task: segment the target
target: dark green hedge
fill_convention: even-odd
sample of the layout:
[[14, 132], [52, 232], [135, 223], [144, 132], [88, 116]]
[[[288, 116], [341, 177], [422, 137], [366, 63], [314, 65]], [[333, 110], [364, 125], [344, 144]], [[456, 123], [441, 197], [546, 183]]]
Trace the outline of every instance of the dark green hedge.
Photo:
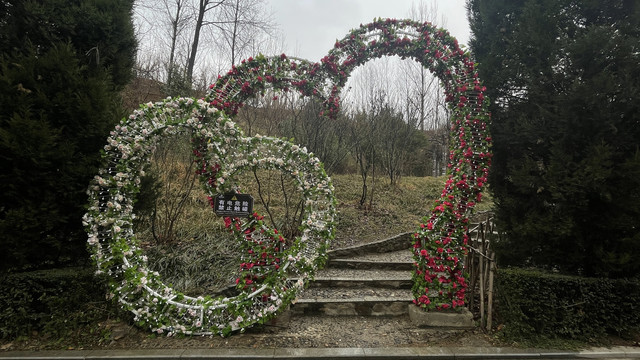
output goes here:
[[536, 339], [562, 339], [588, 341], [601, 338], [607, 335], [627, 337], [640, 330], [640, 280], [617, 280], [558, 275], [523, 269], [499, 269], [497, 275], [496, 291], [498, 323], [503, 325], [501, 333], [507, 340], [518, 341]]
[[106, 280], [95, 278], [93, 270], [81, 268], [69, 268], [0, 275], [0, 338], [13, 338], [30, 334], [35, 331], [56, 336], [75, 330], [82, 326], [106, 317], [113, 309], [105, 299]]

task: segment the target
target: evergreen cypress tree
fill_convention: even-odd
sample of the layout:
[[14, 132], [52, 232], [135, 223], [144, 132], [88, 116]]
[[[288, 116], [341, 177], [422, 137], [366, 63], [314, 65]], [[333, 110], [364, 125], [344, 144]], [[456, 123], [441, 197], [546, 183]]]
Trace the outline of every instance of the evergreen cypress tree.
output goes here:
[[640, 269], [640, 263], [635, 260], [640, 256], [640, 112], [640, 86], [637, 81], [640, 75], [640, 4], [634, 1], [508, 0], [468, 0], [468, 10], [473, 36], [471, 46], [492, 99], [492, 135], [494, 139], [494, 160], [490, 180], [496, 203], [497, 217], [508, 238], [499, 244], [499, 261], [503, 264], [536, 266], [591, 276], [627, 277], [636, 275]]
[[3, 1], [0, 13], [0, 110], [0, 268], [7, 270], [48, 267], [85, 262], [87, 258], [84, 233], [81, 221], [87, 199], [85, 192], [89, 181], [97, 172], [100, 151], [109, 132], [124, 114], [118, 92], [130, 79], [135, 47], [131, 17], [132, 1], [22, 1]]

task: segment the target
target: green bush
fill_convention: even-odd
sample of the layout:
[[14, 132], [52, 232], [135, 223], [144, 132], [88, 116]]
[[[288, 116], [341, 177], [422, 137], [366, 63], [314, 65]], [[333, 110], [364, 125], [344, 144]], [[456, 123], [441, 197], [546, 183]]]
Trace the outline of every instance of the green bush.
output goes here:
[[595, 277], [623, 278], [640, 272], [640, 226], [640, 125], [640, 73], [638, 45], [640, 41], [640, 1], [508, 0], [468, 0], [471, 36], [470, 47], [478, 66], [479, 77], [487, 88], [486, 96], [491, 99], [491, 131], [493, 155], [489, 180], [496, 204], [495, 215], [500, 228], [507, 236], [495, 248], [499, 264], [514, 266], [528, 266], [558, 270], [567, 274]]
[[627, 337], [640, 330], [640, 280], [590, 278], [544, 273], [539, 271], [519, 269], [500, 269], [497, 274], [496, 292], [498, 301], [497, 310], [499, 321], [503, 326], [500, 334], [508, 341], [521, 342], [558, 339], [589, 341], [600, 339], [608, 335]]
[[96, 278], [92, 270], [81, 268], [69, 268], [11, 274], [5, 274], [0, 277], [0, 338], [13, 338], [28, 335], [35, 331], [57, 337], [78, 329], [82, 326], [105, 318], [106, 313], [114, 311], [105, 298], [106, 288], [106, 281]]
[[125, 114], [119, 91], [131, 80], [136, 48], [132, 18], [133, 0], [28, 0], [7, 0], [0, 3], [0, 170], [0, 235], [0, 271], [25, 271], [84, 265], [88, 256], [86, 250], [86, 237], [81, 220], [86, 210], [87, 197], [86, 190], [90, 180], [97, 174], [100, 163], [100, 153], [110, 132]]

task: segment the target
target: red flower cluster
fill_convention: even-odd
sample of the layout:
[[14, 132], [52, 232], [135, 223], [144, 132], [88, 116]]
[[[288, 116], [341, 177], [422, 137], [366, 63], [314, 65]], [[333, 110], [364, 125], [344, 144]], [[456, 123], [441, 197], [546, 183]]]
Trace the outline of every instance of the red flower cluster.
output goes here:
[[245, 290], [256, 291], [256, 285], [262, 282], [270, 272], [279, 270], [281, 262], [281, 255], [286, 245], [286, 240], [275, 230], [268, 229], [263, 222], [263, 217], [254, 212], [247, 220], [248, 227], [242, 228], [240, 219], [236, 218], [224, 217], [225, 227], [235, 234], [237, 238], [242, 239], [240, 246], [241, 252], [240, 276], [236, 280], [236, 285], [241, 290]]
[[[403, 58], [413, 58], [441, 79], [443, 83], [447, 102], [453, 113], [451, 120], [452, 140], [449, 161], [449, 176], [441, 197], [415, 235], [415, 269], [413, 290], [416, 304], [427, 309], [445, 309], [463, 306], [467, 284], [464, 275], [463, 258], [466, 254], [468, 219], [469, 212], [481, 198], [481, 190], [486, 183], [491, 155], [487, 124], [489, 120], [488, 105], [483, 93], [487, 89], [480, 85], [473, 60], [460, 47], [457, 41], [446, 32], [428, 23], [423, 24], [409, 20], [386, 19], [377, 21], [354, 30], [342, 40], [338, 41], [321, 63], [328, 74], [334, 74], [334, 83], [342, 86], [353, 69], [371, 59], [387, 55], [397, 55]], [[338, 92], [333, 89], [327, 104], [331, 105]], [[409, 38], [406, 33], [416, 34]]]

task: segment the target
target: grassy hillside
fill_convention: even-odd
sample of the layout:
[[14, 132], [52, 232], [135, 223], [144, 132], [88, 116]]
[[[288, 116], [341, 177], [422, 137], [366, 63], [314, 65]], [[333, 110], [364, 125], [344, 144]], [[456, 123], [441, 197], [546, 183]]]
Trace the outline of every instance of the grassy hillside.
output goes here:
[[[404, 177], [398, 185], [392, 186], [386, 178], [378, 178], [373, 186], [368, 183], [369, 188], [373, 187], [373, 200], [371, 209], [362, 209], [359, 205], [362, 189], [362, 182], [359, 175], [337, 175], [332, 177], [338, 202], [338, 224], [333, 249], [386, 238], [404, 232], [414, 231], [419, 225], [421, 218], [429, 212], [434, 200], [438, 198], [441, 192], [444, 182], [443, 178], [423, 177]], [[369, 198], [365, 203], [369, 204]]]

